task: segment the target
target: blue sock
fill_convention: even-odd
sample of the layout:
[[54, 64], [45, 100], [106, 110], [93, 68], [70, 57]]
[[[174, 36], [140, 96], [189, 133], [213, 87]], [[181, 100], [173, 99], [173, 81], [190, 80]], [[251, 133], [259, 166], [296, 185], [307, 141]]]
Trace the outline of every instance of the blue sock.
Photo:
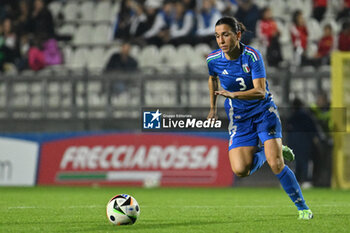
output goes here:
[[299, 185], [294, 174], [291, 170], [286, 164], [284, 168], [279, 174], [275, 175], [278, 177], [283, 188], [290, 198], [294, 203], [298, 209], [299, 210], [309, 209], [307, 205], [306, 205]]
[[256, 153], [254, 155], [253, 162], [251, 168], [250, 174], [249, 175], [253, 174], [256, 171], [266, 162], [266, 158], [264, 150], [264, 147], [260, 147]]

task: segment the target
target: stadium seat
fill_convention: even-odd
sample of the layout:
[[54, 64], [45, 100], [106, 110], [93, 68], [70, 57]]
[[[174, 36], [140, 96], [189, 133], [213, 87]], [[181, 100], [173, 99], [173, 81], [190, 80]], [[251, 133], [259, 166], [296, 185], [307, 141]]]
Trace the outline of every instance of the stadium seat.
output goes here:
[[112, 6], [109, 1], [98, 1], [96, 7], [95, 6], [95, 11], [94, 20], [97, 21], [110, 21], [111, 17], [112, 10], [111, 12], [111, 10]]
[[61, 87], [59, 82], [50, 82], [46, 85], [48, 86], [47, 89], [49, 95], [53, 95], [61, 93], [60, 92]]
[[12, 90], [15, 94], [19, 95], [17, 94], [22, 94], [27, 92], [28, 91], [28, 87], [26, 83], [22, 82], [17, 82], [19, 83], [14, 83], [12, 87], [13, 88]]
[[336, 17], [337, 13], [341, 11], [342, 10], [342, 6], [343, 0], [332, 0], [327, 2], [327, 9], [325, 14], [325, 18], [330, 18], [334, 19]]
[[3, 84], [4, 85], [0, 85], [0, 107], [4, 108], [6, 105], [6, 100], [7, 102], [6, 95], [7, 92], [6, 91], [7, 86]]
[[68, 67], [72, 69], [75, 71], [81, 72], [87, 65], [88, 60], [89, 56], [89, 50], [86, 48], [77, 48], [75, 52], [73, 54], [72, 59], [69, 65], [71, 65]]
[[[301, 0], [285, 1], [278, 0], [274, 0], [274, 4], [275, 4], [279, 1], [280, 2], [284, 2], [285, 6], [285, 8], [284, 8], [287, 12], [290, 17], [291, 17], [293, 13], [297, 10], [303, 10], [303, 1]], [[305, 18], [305, 15], [304, 16]]]
[[285, 43], [281, 44], [281, 50], [282, 56], [284, 61], [289, 61], [289, 62], [293, 61], [294, 57], [294, 54], [293, 47], [291, 43]]
[[261, 9], [267, 6], [268, 4], [268, 0], [258, 0], [260, 1], [255, 1], [255, 3], [258, 7], [259, 8]]
[[[331, 91], [331, 79], [330, 81], [329, 77], [324, 77], [326, 78], [322, 78], [321, 87], [322, 85], [322, 90], [326, 92], [326, 93], [330, 93]], [[330, 66], [325, 66], [328, 67]]]
[[153, 45], [149, 45], [149, 46], [144, 47], [141, 51], [139, 59], [139, 67], [144, 70], [155, 70], [159, 65], [157, 64], [161, 63], [159, 53], [159, 51], [157, 47]]
[[291, 27], [290, 23], [284, 23], [284, 21], [283, 20], [279, 20], [277, 19], [276, 21], [278, 29], [280, 33], [279, 41], [281, 44], [290, 43], [291, 43], [291, 39], [290, 28]]
[[115, 19], [117, 15], [120, 11], [121, 5], [121, 1], [116, 1], [111, 7], [111, 20], [115, 20]]
[[192, 58], [194, 55], [195, 51], [193, 47], [191, 45], [187, 44], [183, 44], [178, 47], [176, 53], [176, 59], [175, 57], [176, 62], [175, 65], [178, 70], [183, 70], [190, 67], [190, 63], [192, 62]]
[[84, 1], [81, 6], [80, 15], [80, 20], [85, 21], [93, 21], [94, 19], [94, 14], [95, 6], [93, 2], [91, 1]]
[[102, 90], [102, 83], [99, 81], [91, 81], [88, 83], [87, 90], [90, 93], [95, 93], [93, 94], [100, 93]]
[[167, 73], [171, 71], [174, 67], [176, 49], [173, 45], [167, 44], [168, 45], [163, 45], [159, 50], [159, 62], [158, 71]]
[[167, 81], [153, 80], [145, 83], [145, 90], [147, 94], [145, 97], [146, 106], [147, 105], [167, 106], [168, 107], [176, 105], [176, 82], [171, 81]]
[[[286, 10], [286, 5], [285, 1], [277, 0], [270, 0], [268, 5], [272, 10], [273, 16], [276, 18], [283, 18], [283, 20], [286, 16], [285, 12]], [[289, 18], [289, 15], [288, 16]]]
[[110, 42], [111, 38], [112, 29], [111, 26], [105, 24], [101, 24], [96, 26], [95, 27], [92, 34], [91, 42], [97, 44], [104, 44]]
[[58, 27], [57, 34], [61, 36], [66, 35], [70, 36], [74, 35], [76, 27], [72, 24], [64, 24], [64, 25], [59, 28]]
[[62, 11], [64, 18], [65, 21], [76, 21], [78, 19], [79, 13], [78, 15], [80, 7], [78, 2], [76, 1], [67, 1], [67, 2], [63, 8], [63, 11]]
[[309, 42], [308, 45], [307, 52], [306, 50], [307, 54], [306, 52], [307, 57], [312, 58], [317, 54], [318, 47], [317, 43], [311, 42]]
[[[30, 106], [33, 107], [41, 107], [43, 105], [44, 101], [42, 97], [40, 96], [32, 96], [30, 99]], [[32, 116], [31, 118], [33, 118]]]
[[57, 95], [52, 95], [54, 96], [49, 96], [47, 100], [48, 107], [51, 108], [56, 108], [60, 106], [60, 101], [61, 103], [59, 96]]
[[61, 50], [63, 54], [64, 60], [64, 64], [67, 66], [71, 63], [73, 51], [71, 46], [70, 45], [66, 45], [62, 47]]
[[322, 30], [319, 23], [316, 19], [312, 18], [309, 18], [306, 22], [307, 28], [309, 33], [308, 34], [308, 40], [314, 42], [316, 42], [321, 38], [322, 34]]
[[138, 61], [137, 57], [138, 57], [141, 50], [139, 46], [135, 45], [131, 46], [130, 52], [130, 56], [131, 56], [137, 60]]
[[85, 44], [89, 44], [91, 41], [91, 37], [93, 29], [92, 26], [88, 25], [81, 25], [77, 30], [74, 36], [74, 40], [73, 38], [74, 44], [78, 45]]
[[[104, 107], [107, 103], [106, 102], [106, 98], [97, 94], [89, 94], [88, 99], [88, 104], [91, 109], [91, 107], [93, 108], [95, 107], [100, 108]], [[95, 116], [89, 116], [92, 117], [96, 117], [96, 114], [99, 113], [95, 111], [88, 114], [92, 114]]]
[[87, 62], [87, 66], [90, 72], [91, 72], [94, 74], [99, 74], [101, 73], [103, 69], [105, 64], [104, 57], [105, 52], [104, 48], [98, 47], [94, 47], [90, 52], [89, 57]]
[[59, 1], [55, 1], [51, 2], [48, 6], [48, 7], [54, 19], [56, 19], [59, 13], [61, 12], [62, 8], [62, 3]]
[[202, 53], [206, 55], [207, 55], [214, 50], [209, 46], [210, 45], [203, 43], [201, 43], [194, 46], [195, 53]]
[[313, 5], [312, 1], [308, 0], [301, 0], [301, 4], [302, 8], [301, 9], [303, 12], [305, 19], [307, 19], [311, 17], [312, 17]]
[[193, 71], [202, 73], [203, 72], [207, 72], [207, 66], [206, 59], [209, 53], [210, 53], [214, 50], [212, 49], [211, 49], [209, 45], [202, 43], [204, 44], [198, 44], [194, 47], [193, 58], [191, 63], [190, 64], [190, 69]]

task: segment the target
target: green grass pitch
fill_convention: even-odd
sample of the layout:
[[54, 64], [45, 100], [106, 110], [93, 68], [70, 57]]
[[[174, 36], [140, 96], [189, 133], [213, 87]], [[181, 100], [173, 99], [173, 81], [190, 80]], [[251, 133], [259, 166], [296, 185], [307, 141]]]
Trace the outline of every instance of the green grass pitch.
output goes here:
[[[238, 232], [242, 233], [251, 232], [326, 232], [350, 232], [350, 191], [323, 189], [312, 189], [304, 191], [304, 196], [314, 213], [314, 219], [310, 221], [297, 220], [297, 210], [282, 189], [276, 188], [159, 188], [151, 189], [124, 187], [39, 187], [29, 188], [1, 187], [0, 192], [0, 232], [27, 232], [46, 232], [121, 232], [125, 233], [132, 232], [153, 233], [164, 232], [195, 233], [200, 232], [211, 233]], [[124, 226], [114, 226], [106, 219], [105, 207], [109, 199], [115, 195], [125, 193], [134, 196], [141, 206], [141, 215], [134, 225]]]

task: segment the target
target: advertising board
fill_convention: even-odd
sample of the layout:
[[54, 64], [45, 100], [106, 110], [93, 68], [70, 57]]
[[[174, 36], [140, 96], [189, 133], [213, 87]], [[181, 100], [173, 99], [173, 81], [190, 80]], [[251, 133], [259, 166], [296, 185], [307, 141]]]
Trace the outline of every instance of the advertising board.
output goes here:
[[33, 186], [35, 183], [37, 167], [37, 163], [39, 150], [39, 145], [37, 142], [33, 142], [24, 140], [0, 137], [0, 186]]
[[50, 185], [54, 184], [65, 185], [89, 185], [93, 184], [110, 185], [116, 184], [127, 185], [158, 184], [168, 186], [232, 186], [233, 176], [228, 160], [227, 141], [223, 139], [206, 137], [193, 135], [171, 134], [115, 134], [109, 134], [82, 136], [45, 142], [42, 145], [38, 181], [38, 185]]

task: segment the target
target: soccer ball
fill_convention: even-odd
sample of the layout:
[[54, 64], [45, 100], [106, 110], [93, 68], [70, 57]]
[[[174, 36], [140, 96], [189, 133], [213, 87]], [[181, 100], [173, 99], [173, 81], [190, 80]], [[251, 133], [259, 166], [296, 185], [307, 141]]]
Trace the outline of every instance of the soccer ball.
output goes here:
[[107, 214], [107, 218], [108, 218], [110, 222], [116, 225], [125, 225], [134, 224], [138, 217], [140, 213], [140, 208], [138, 203], [135, 198], [129, 195], [125, 194], [120, 194], [115, 196], [108, 202], [106, 210]]

